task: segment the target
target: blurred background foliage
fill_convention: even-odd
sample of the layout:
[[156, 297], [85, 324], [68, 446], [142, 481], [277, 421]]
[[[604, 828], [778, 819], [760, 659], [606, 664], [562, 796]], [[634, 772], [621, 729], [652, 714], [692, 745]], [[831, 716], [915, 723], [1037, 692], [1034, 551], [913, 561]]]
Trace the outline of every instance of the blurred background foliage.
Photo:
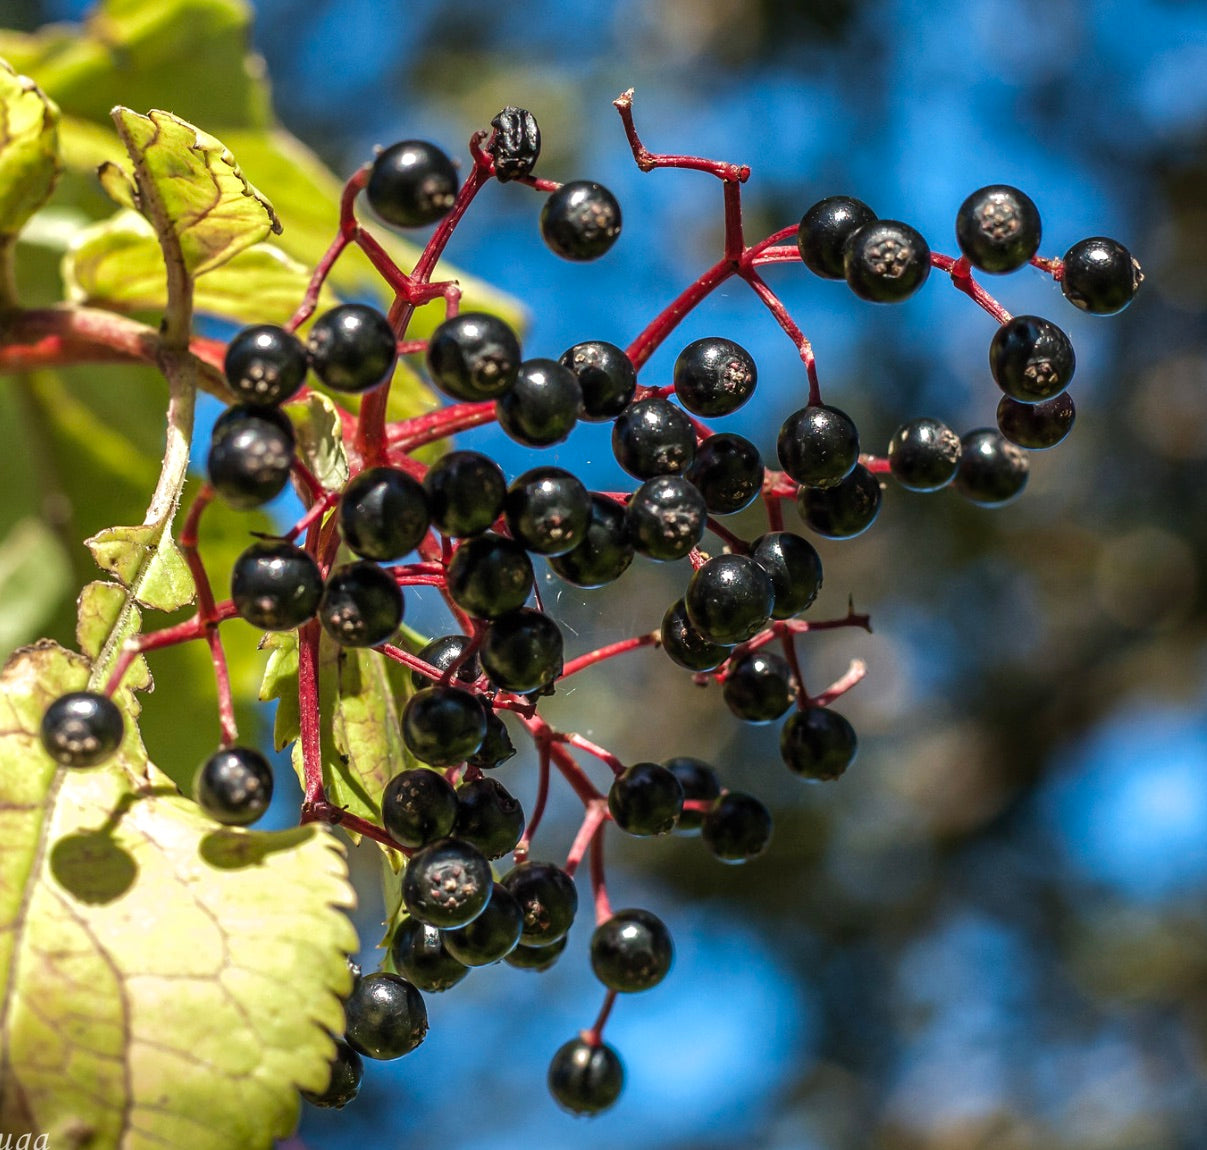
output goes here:
[[[750, 163], [755, 173], [744, 191], [748, 239], [793, 223], [818, 197], [844, 191], [920, 228], [937, 250], [954, 252], [954, 214], [965, 195], [987, 182], [1017, 183], [1039, 204], [1049, 256], [1090, 234], [1114, 235], [1140, 257], [1148, 279], [1132, 308], [1111, 320], [1076, 313], [1047, 279], [1029, 271], [988, 283], [1009, 310], [1045, 314], [1067, 329], [1077, 349], [1077, 427], [1065, 445], [1036, 456], [1023, 499], [997, 512], [889, 487], [879, 522], [858, 541], [820, 545], [827, 577], [814, 617], [841, 616], [851, 594], [875, 631], [818, 633], [800, 646], [814, 692], [862, 657], [870, 674], [840, 705], [862, 736], [859, 760], [838, 784], [805, 788], [779, 765], [774, 728], [744, 727], [657, 652], [626, 657], [549, 700], [548, 714], [632, 760], [694, 753], [774, 806], [777, 833], [767, 855], [747, 867], [721, 868], [693, 840], [609, 842], [613, 905], [646, 905], [668, 920], [679, 948], [676, 971], [656, 991], [620, 1002], [607, 1032], [628, 1065], [628, 1089], [614, 1111], [589, 1124], [558, 1115], [542, 1087], [548, 1056], [596, 1012], [581, 923], [562, 962], [542, 978], [491, 967], [429, 1004], [434, 1029], [423, 1048], [397, 1064], [371, 1065], [359, 1100], [343, 1114], [305, 1113], [297, 1144], [506, 1148], [527, 1144], [773, 1150], [1200, 1150], [1207, 1135], [1207, 672], [1203, 591], [1207, 548], [1207, 6], [1188, 0], [877, 0], [620, 0], [616, 3], [259, 0], [252, 36], [268, 67], [277, 117], [340, 174], [400, 137], [433, 138], [453, 153], [505, 103], [530, 107], [544, 131], [543, 176], [600, 179], [622, 200], [625, 234], [598, 265], [565, 265], [545, 250], [535, 230], [540, 198], [521, 186], [489, 188], [458, 233], [449, 257], [527, 307], [526, 354], [550, 356], [587, 337], [625, 343], [720, 251], [721, 199], [715, 180], [686, 172], [637, 173], [609, 100], [630, 86], [647, 146]], [[992, 423], [998, 395], [986, 368], [992, 321], [937, 277], [904, 306], [877, 308], [788, 264], [767, 275], [815, 345], [825, 397], [857, 418], [866, 449], [882, 451], [898, 422], [928, 414], [964, 430]], [[759, 394], [722, 427], [750, 436], [772, 461], [777, 426], [806, 396], [800, 361], [769, 317], [738, 284], [710, 299], [648, 365], [644, 382], [667, 382], [677, 349], [698, 335], [725, 334], [752, 349], [760, 366]], [[618, 594], [578, 592], [549, 579], [543, 593], [567, 626], [572, 653], [655, 626], [686, 572], [638, 562]], [[621, 486], [603, 428], [586, 427], [540, 459], [570, 465], [598, 490]], [[0, 0], [4, 26], [28, 28], [84, 10], [69, 0]], [[497, 455], [510, 476], [533, 464], [533, 454], [484, 429], [462, 443]], [[538, 841], [542, 854], [562, 855], [577, 819], [563, 795]], [[533, 759], [519, 755], [499, 775], [526, 803], [533, 793]], [[179, 722], [178, 672], [160, 657], [156, 697]], [[371, 948], [380, 918], [368, 866], [360, 936]], [[433, 603], [408, 606], [411, 623], [447, 629]], [[139, 509], [143, 481], [105, 495]], [[735, 529], [755, 534], [759, 517], [743, 512]]]

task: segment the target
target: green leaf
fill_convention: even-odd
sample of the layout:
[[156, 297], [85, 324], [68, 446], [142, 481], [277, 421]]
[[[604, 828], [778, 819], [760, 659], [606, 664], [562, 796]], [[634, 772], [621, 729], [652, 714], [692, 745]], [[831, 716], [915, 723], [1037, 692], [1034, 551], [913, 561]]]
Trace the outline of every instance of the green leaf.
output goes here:
[[342, 436], [342, 425], [337, 407], [330, 398], [316, 391], [310, 391], [303, 400], [285, 404], [282, 409], [291, 419], [295, 429], [298, 454], [308, 468], [327, 490], [341, 490], [349, 478], [349, 466]]
[[258, 696], [262, 702], [278, 701], [274, 724], [274, 745], [276, 750], [281, 751], [300, 736], [300, 725], [298, 690], [298, 640], [296, 631], [268, 633], [260, 645], [269, 652]]
[[[323, 779], [328, 799], [335, 805], [380, 825], [381, 796], [387, 782], [401, 771], [416, 764], [401, 741], [399, 699], [405, 700], [408, 682], [381, 653], [370, 649], [342, 648], [323, 634], [319, 644], [319, 691], [324, 704], [321, 722]], [[267, 688], [284, 700], [287, 689], [297, 693], [283, 662], [274, 669], [273, 683]], [[293, 768], [305, 785], [300, 741], [294, 744], [292, 755]], [[397, 852], [387, 851], [396, 871], [402, 864]], [[278, 726], [278, 735], [289, 733]], [[296, 714], [296, 702], [290, 715]]]
[[46, 1132], [50, 1146], [142, 1147], [187, 1146], [192, 1150], [266, 1150], [296, 1125], [299, 1089], [322, 1090], [351, 978], [345, 957], [358, 943], [345, 911], [353, 904], [342, 850], [331, 832], [314, 825], [271, 834], [217, 827], [147, 761], [132, 721], [116, 759], [87, 771], [58, 768], [41, 748], [37, 733], [42, 713], [52, 699], [89, 681], [88, 660], [46, 643], [19, 652], [0, 674], [0, 1047], [0, 1130]]
[[193, 602], [195, 595], [193, 579], [183, 555], [170, 535], [157, 525], [142, 525], [127, 527], [112, 527], [88, 539], [86, 543], [100, 567], [114, 574], [123, 586], [132, 590], [138, 603], [145, 607], [166, 612], [176, 610]]
[[48, 527], [38, 519], [26, 518], [17, 522], [0, 544], [0, 622], [0, 651], [6, 651], [37, 636], [54, 613], [62, 596], [71, 588], [70, 562], [60, 541]]
[[136, 203], [161, 237], [169, 228], [177, 240], [187, 273], [198, 275], [224, 263], [240, 251], [282, 229], [269, 201], [247, 181], [230, 151], [219, 140], [169, 112], [153, 110], [145, 116], [118, 105], [111, 113], [135, 167]]
[[31, 79], [16, 74], [6, 61], [0, 59], [0, 241], [15, 236], [30, 217], [49, 198], [59, 172], [58, 145], [58, 109]]
[[[113, 583], [98, 581], [86, 585], [78, 599], [77, 641], [82, 652], [88, 657], [93, 669], [90, 689], [99, 689], [103, 686], [124, 643], [138, 634], [141, 629], [142, 615], [134, 601], [123, 588]], [[131, 664], [121, 682], [124, 691], [149, 690], [154, 684], [144, 656], [139, 655]]]

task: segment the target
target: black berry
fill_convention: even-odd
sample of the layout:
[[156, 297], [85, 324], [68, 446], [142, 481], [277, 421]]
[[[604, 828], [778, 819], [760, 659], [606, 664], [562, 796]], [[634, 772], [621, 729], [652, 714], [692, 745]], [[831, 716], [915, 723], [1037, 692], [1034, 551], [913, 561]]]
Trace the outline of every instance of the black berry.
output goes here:
[[321, 1108], [341, 1109], [357, 1096], [363, 1076], [363, 1062], [360, 1055], [344, 1040], [336, 1038], [336, 1052], [331, 1062], [329, 1083], [326, 1088], [320, 1092], [300, 1091], [302, 1098], [312, 1105]]
[[496, 403], [496, 413], [499, 425], [511, 439], [534, 448], [550, 446], [564, 441], [576, 425], [582, 402], [581, 390], [574, 373], [557, 361], [539, 358], [524, 361], [519, 367], [514, 384]]
[[502, 878], [501, 882], [513, 895], [521, 909], [523, 922], [521, 937], [522, 944], [535, 947], [551, 946], [564, 938], [573, 923], [578, 907], [577, 891], [573, 879], [564, 870], [552, 863], [529, 861], [517, 865]]
[[231, 388], [244, 402], [257, 405], [273, 405], [283, 403], [294, 395], [303, 384], [308, 368], [306, 349], [296, 337], [281, 327], [268, 323], [243, 329], [229, 342], [224, 360], [224, 373]]
[[428, 1016], [425, 1003], [418, 989], [400, 975], [382, 971], [357, 978], [349, 998], [345, 1002], [345, 1039], [360, 1054], [380, 1060], [391, 1060], [402, 1056], [417, 1048], [423, 1041], [428, 1031]]
[[717, 858], [726, 862], [740, 863], [761, 854], [769, 842], [772, 830], [771, 814], [762, 802], [749, 794], [731, 791], [722, 796], [704, 816], [701, 829], [705, 847]]
[[1127, 306], [1134, 297], [1144, 277], [1139, 264], [1124, 245], [1105, 237], [1093, 237], [1074, 244], [1064, 255], [1060, 284], [1064, 296], [1081, 310], [1102, 315], [1114, 314]]
[[673, 371], [673, 383], [676, 396], [688, 411], [706, 418], [720, 417], [737, 410], [751, 397], [757, 381], [757, 370], [753, 358], [748, 351], [733, 341], [718, 337], [695, 340], [682, 350], [676, 360]]
[[236, 559], [231, 576], [231, 596], [238, 615], [253, 626], [270, 631], [286, 631], [299, 626], [314, 616], [323, 593], [323, 581], [318, 565], [307, 551], [283, 540], [261, 540], [251, 545]]
[[675, 829], [677, 834], [698, 834], [703, 820], [703, 811], [685, 805], [693, 801], [710, 803], [721, 795], [720, 786], [715, 770], [707, 763], [689, 756], [679, 756], [666, 760], [663, 765], [678, 779], [683, 791], [685, 806], [679, 816]]
[[787, 711], [794, 700], [796, 693], [789, 664], [782, 656], [761, 649], [749, 653], [733, 661], [727, 670], [723, 690], [723, 697], [731, 712], [739, 719], [753, 723], [765, 723], [777, 719]]
[[530, 175], [540, 154], [541, 140], [539, 127], [535, 118], [530, 111], [508, 104], [490, 121], [496, 132], [484, 149], [493, 156], [495, 177], [501, 183]]
[[690, 419], [683, 411], [666, 400], [656, 396], [631, 403], [615, 420], [612, 433], [612, 446], [615, 457], [623, 469], [638, 479], [648, 479], [656, 475], [682, 473], [691, 465], [696, 449], [696, 435]]
[[806, 525], [817, 534], [829, 539], [847, 539], [855, 537], [871, 526], [879, 512], [882, 496], [879, 480], [868, 468], [859, 463], [848, 477], [838, 484], [827, 488], [801, 488], [797, 496], [798, 509]]
[[515, 382], [521, 359], [520, 342], [511, 327], [498, 317], [486, 313], [462, 312], [440, 323], [428, 340], [427, 363], [432, 380], [441, 391], [454, 398], [472, 402], [496, 399], [510, 389]]
[[227, 504], [243, 510], [260, 506], [280, 493], [288, 482], [295, 452], [295, 437], [291, 421], [279, 409], [236, 404], [225, 412], [214, 425], [207, 461], [207, 472], [210, 483]]
[[852, 197], [839, 195], [823, 199], [807, 210], [800, 223], [797, 235], [797, 244], [803, 262], [807, 268], [823, 278], [842, 280], [845, 276], [844, 254], [847, 244], [856, 230], [876, 219], [875, 213], [863, 202]]
[[690, 619], [683, 599], [679, 599], [668, 608], [664, 615], [660, 629], [661, 646], [669, 658], [678, 665], [693, 672], [701, 672], [715, 669], [730, 655], [730, 646], [716, 643], [705, 637]]
[[888, 446], [888, 459], [892, 476], [902, 487], [914, 492], [931, 492], [943, 488], [953, 479], [959, 463], [961, 447], [958, 435], [940, 421], [924, 417], [915, 419], [899, 427], [894, 434]]
[[699, 542], [706, 526], [708, 510], [703, 496], [692, 482], [680, 475], [660, 475], [647, 480], [632, 494], [626, 513], [627, 521], [633, 547], [643, 555], [658, 561], [672, 561], [685, 557]]
[[1018, 189], [1007, 185], [991, 185], [982, 188], [968, 196], [958, 211], [956, 221], [956, 236], [961, 252], [975, 268], [993, 274], [1010, 273], [1026, 264], [1038, 250], [1042, 232], [1039, 212], [1031, 199]]
[[512, 538], [519, 542], [529, 551], [548, 556], [563, 555], [584, 540], [591, 517], [591, 496], [577, 477], [562, 469], [554, 467], [540, 467], [528, 471], [517, 477], [509, 486], [505, 506], [506, 519]]
[[751, 558], [763, 568], [771, 579], [774, 593], [773, 619], [791, 618], [807, 609], [813, 602], [822, 585], [823, 572], [820, 557], [812, 544], [802, 537], [790, 532], [771, 532], [757, 538], [751, 547]]
[[1074, 350], [1068, 336], [1058, 327], [1046, 319], [1029, 315], [1015, 317], [999, 326], [991, 342], [989, 357], [991, 372], [1002, 391], [1021, 402], [1037, 402], [1051, 398], [1064, 390], [1073, 377], [1075, 368]]
[[620, 205], [608, 189], [592, 181], [580, 180], [566, 183], [548, 196], [540, 214], [540, 230], [545, 243], [556, 254], [568, 260], [587, 261], [601, 257], [610, 249], [620, 234], [622, 223]]
[[486, 732], [486, 721], [482, 706], [477, 696], [458, 687], [436, 685], [416, 692], [407, 701], [401, 717], [402, 741], [416, 758], [433, 766], [449, 766], [462, 762], [479, 749]]
[[492, 885], [490, 899], [482, 912], [465, 926], [444, 931], [444, 945], [452, 956], [468, 967], [484, 966], [501, 960], [515, 948], [522, 932], [523, 918], [519, 904], [507, 889], [497, 882]]
[[1026, 453], [994, 429], [978, 429], [963, 435], [961, 460], [953, 486], [965, 499], [984, 505], [1001, 505], [1017, 497], [1025, 487], [1029, 471], [1029, 463]]
[[816, 780], [834, 780], [841, 776], [854, 760], [857, 750], [857, 739], [854, 729], [845, 717], [827, 707], [809, 706], [793, 712], [782, 728], [780, 743], [781, 757], [790, 770], [803, 777]]
[[490, 864], [480, 852], [469, 844], [450, 838], [431, 843], [415, 852], [408, 861], [403, 879], [403, 900], [409, 913], [418, 920], [443, 929], [451, 929], [465, 925], [482, 912], [490, 898], [492, 883]]
[[360, 393], [384, 383], [392, 374], [397, 356], [395, 335], [385, 315], [373, 308], [359, 304], [343, 304], [325, 313], [316, 320], [311, 329], [307, 345], [311, 367], [325, 385], [340, 392]]
[[495, 618], [522, 606], [532, 589], [534, 576], [531, 560], [520, 542], [492, 533], [486, 533], [461, 542], [446, 569], [447, 590], [454, 603], [477, 618]]
[[572, 550], [549, 560], [550, 568], [569, 583], [585, 588], [601, 587], [615, 580], [631, 565], [635, 549], [625, 508], [609, 497], [593, 493], [590, 498], [590, 514], [583, 538]]
[[827, 487], [839, 483], [851, 473], [857, 462], [859, 453], [859, 435], [854, 423], [842, 410], [824, 405], [810, 405], [791, 414], [782, 425], [777, 438], [777, 455], [783, 470], [798, 483], [810, 487]]
[[1003, 394], [997, 409], [998, 428], [1006, 439], [1020, 447], [1034, 450], [1051, 448], [1062, 442], [1071, 430], [1075, 419], [1075, 404], [1067, 392], [1063, 392], [1049, 400], [1036, 403], [1022, 403]]
[[695, 458], [686, 475], [702, 495], [709, 512], [718, 515], [731, 514], [748, 506], [759, 496], [764, 478], [764, 467], [760, 453], [752, 442], [740, 435], [729, 433], [711, 435], [697, 446]]
[[403, 616], [403, 598], [401, 589], [391, 573], [370, 560], [360, 560], [332, 568], [327, 579], [317, 613], [324, 630], [341, 645], [352, 647], [374, 647], [388, 640], [399, 627]]
[[878, 220], [862, 226], [853, 233], [844, 251], [844, 266], [847, 283], [858, 297], [869, 301], [890, 303], [902, 301], [914, 293], [926, 281], [931, 268], [929, 247], [922, 235], [909, 225], [898, 221]]
[[338, 513], [339, 528], [345, 544], [361, 558], [384, 561], [400, 558], [417, 547], [427, 533], [430, 521], [425, 490], [420, 482], [401, 469], [383, 466], [365, 469], [347, 483], [341, 498]]
[[232, 826], [246, 826], [258, 820], [269, 807], [273, 792], [273, 773], [267, 760], [256, 748], [233, 746], [219, 749], [203, 763], [195, 775], [193, 787], [194, 798], [205, 812], [221, 824]]
[[637, 372], [625, 352], [614, 344], [599, 339], [576, 344], [561, 355], [559, 362], [573, 372], [579, 383], [582, 399], [580, 418], [587, 421], [602, 421], [614, 418], [631, 402], [637, 385]]
[[549, 1091], [559, 1105], [573, 1114], [596, 1114], [608, 1109], [616, 1102], [623, 1088], [624, 1072], [620, 1059], [612, 1047], [600, 1041], [591, 1042], [581, 1037], [575, 1037], [559, 1048], [550, 1064], [547, 1079]]
[[725, 645], [741, 643], [757, 634], [768, 622], [774, 601], [774, 592], [770, 578], [760, 565], [747, 556], [729, 554], [716, 556], [706, 561], [691, 577], [684, 599], [687, 612], [692, 623], [709, 642]]
[[673, 958], [673, 948], [669, 932], [662, 920], [650, 912], [639, 908], [619, 910], [594, 930], [590, 945], [591, 964], [596, 977], [609, 988], [626, 993], [640, 992], [656, 986], [668, 974]]
[[485, 630], [480, 651], [481, 664], [493, 684], [506, 690], [523, 693], [545, 689], [560, 676], [563, 664], [563, 638], [557, 623], [542, 612], [529, 608], [520, 608], [493, 619]]
[[436, 222], [448, 214], [454, 204], [459, 182], [456, 169], [451, 160], [441, 149], [426, 141], [406, 140], [382, 150], [374, 159], [366, 189], [366, 196], [373, 210], [383, 221], [401, 228], [417, 228]]
[[414, 768], [400, 772], [386, 784], [381, 797], [381, 818], [384, 829], [402, 846], [415, 849], [450, 835], [456, 820], [458, 805], [457, 792], [441, 773], [423, 768]]
[[100, 763], [113, 754], [122, 742], [124, 731], [124, 721], [120, 710], [108, 695], [90, 691], [78, 691], [62, 695], [50, 704], [42, 718], [40, 734], [43, 747], [56, 762], [69, 767], [89, 767]]
[[524, 830], [525, 818], [522, 806], [508, 790], [495, 779], [482, 777], [461, 785], [456, 794], [456, 816], [452, 832], [453, 836], [474, 846], [489, 860], [496, 860], [514, 850]]
[[674, 773], [658, 763], [640, 762], [630, 766], [614, 779], [608, 794], [608, 806], [616, 825], [627, 833], [637, 836], [650, 836], [666, 834], [673, 830], [681, 813], [684, 800], [683, 789]]
[[421, 991], [442, 992], [461, 982], [468, 973], [468, 968], [447, 952], [440, 929], [407, 916], [397, 927], [391, 945], [391, 961], [398, 972]]
[[460, 450], [447, 453], [429, 468], [423, 482], [432, 523], [441, 533], [454, 538], [466, 538], [481, 534], [493, 524], [503, 512], [507, 486], [503, 471], [492, 459], [478, 452]]
[[[433, 639], [419, 651], [418, 657], [443, 673], [460, 659], [470, 641], [465, 635], [451, 634]], [[481, 675], [481, 667], [475, 655], [461, 661], [452, 677], [453, 685], [470, 685]], [[412, 671], [411, 678], [413, 687], [418, 690], [431, 685], [436, 681], [417, 671]]]
[[507, 964], [518, 969], [540, 972], [551, 968], [565, 950], [568, 940], [565, 936], [548, 946], [532, 946], [520, 943], [504, 958]]

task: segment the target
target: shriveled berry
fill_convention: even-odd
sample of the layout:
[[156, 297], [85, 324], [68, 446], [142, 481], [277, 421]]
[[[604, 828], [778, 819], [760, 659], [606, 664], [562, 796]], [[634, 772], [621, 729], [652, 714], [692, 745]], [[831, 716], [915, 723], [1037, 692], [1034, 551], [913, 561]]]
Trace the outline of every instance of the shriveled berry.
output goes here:
[[540, 154], [541, 142], [540, 131], [536, 119], [530, 111], [508, 104], [490, 121], [496, 132], [485, 148], [493, 157], [495, 178], [501, 183], [530, 175]]

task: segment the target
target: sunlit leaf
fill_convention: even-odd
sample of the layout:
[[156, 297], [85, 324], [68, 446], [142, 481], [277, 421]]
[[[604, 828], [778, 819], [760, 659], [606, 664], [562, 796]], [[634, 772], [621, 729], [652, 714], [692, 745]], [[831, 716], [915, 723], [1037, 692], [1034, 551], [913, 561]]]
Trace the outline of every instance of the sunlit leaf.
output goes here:
[[49, 197], [59, 171], [58, 146], [58, 109], [31, 79], [16, 74], [4, 60], [0, 58], [0, 240], [15, 235], [29, 218]]
[[325, 395], [311, 390], [303, 400], [286, 404], [283, 409], [291, 419], [295, 428], [298, 455], [313, 474], [327, 490], [341, 490], [349, 476], [349, 466], [343, 442], [340, 416], [332, 400]]
[[137, 601], [143, 606], [162, 611], [173, 611], [193, 601], [195, 590], [192, 577], [182, 553], [170, 536], [153, 524], [129, 527], [113, 527], [90, 538], [86, 543], [100, 567], [114, 574], [124, 587], [135, 589]]
[[351, 975], [344, 957], [357, 943], [345, 910], [353, 903], [342, 852], [332, 833], [314, 825], [276, 834], [223, 828], [208, 819], [147, 761], [129, 714], [127, 736], [114, 760], [86, 771], [58, 768], [41, 749], [37, 729], [49, 701], [88, 682], [89, 662], [50, 643], [20, 651], [0, 676], [0, 985], [8, 988], [0, 1004], [0, 1130], [46, 1132], [51, 1146], [141, 1147], [186, 1145], [192, 1150], [266, 1149], [296, 1123], [299, 1088], [322, 1090]]

